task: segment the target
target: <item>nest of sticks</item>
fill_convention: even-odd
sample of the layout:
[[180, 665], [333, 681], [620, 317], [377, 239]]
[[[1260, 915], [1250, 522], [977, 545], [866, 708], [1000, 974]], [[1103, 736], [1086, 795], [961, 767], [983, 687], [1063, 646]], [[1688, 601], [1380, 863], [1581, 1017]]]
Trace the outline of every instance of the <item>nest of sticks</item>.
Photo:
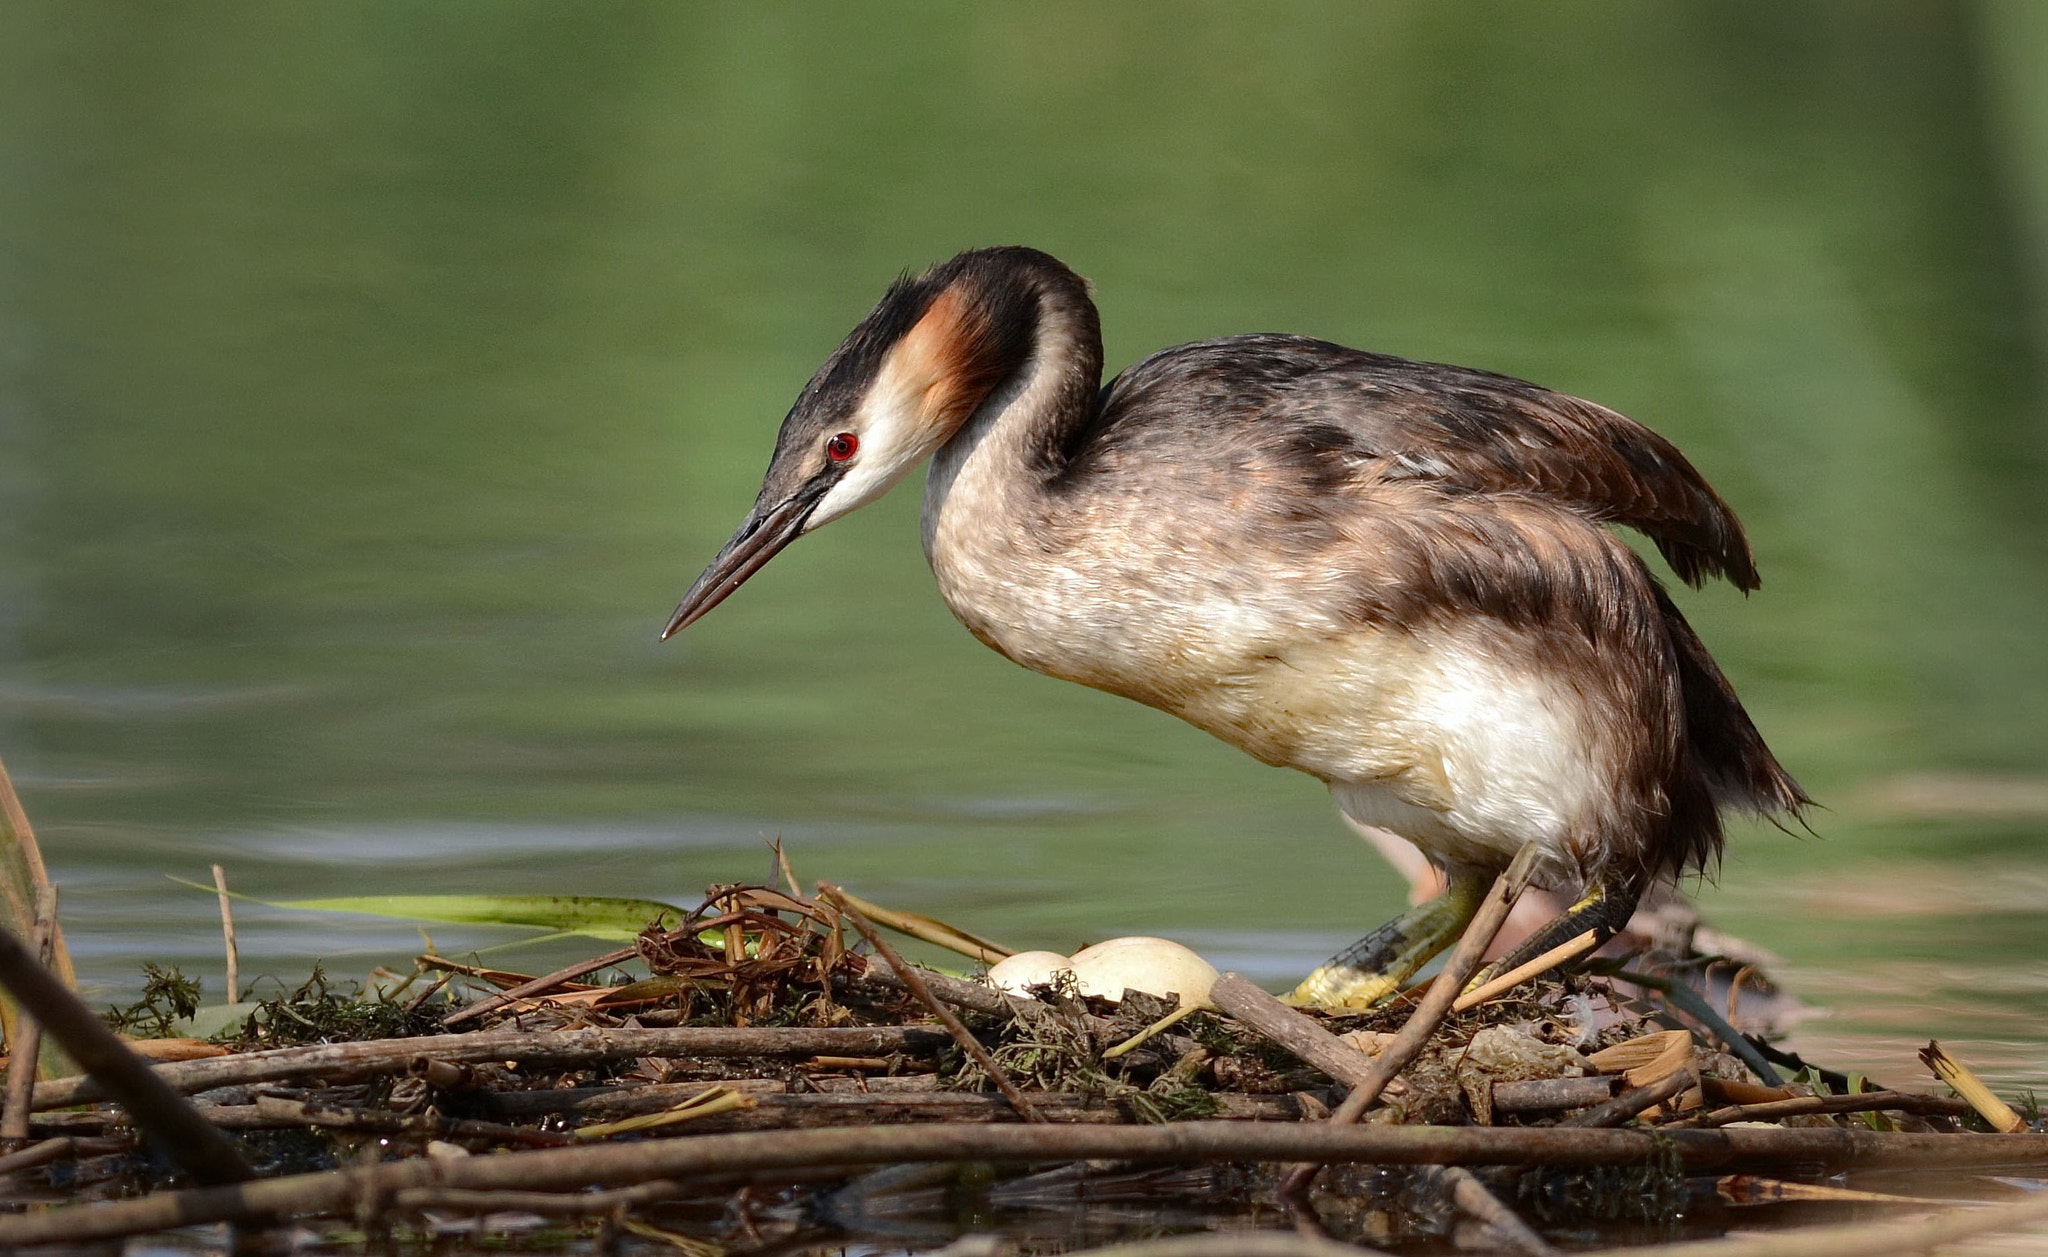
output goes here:
[[[1737, 1033], [1699, 990], [1713, 960], [1679, 951], [1537, 976], [1466, 1007], [1440, 979], [1366, 1015], [1339, 1016], [1291, 1008], [1236, 975], [1223, 975], [1208, 1008], [1129, 1048], [1176, 1001], [1130, 992], [1114, 1003], [1049, 986], [1019, 996], [905, 963], [875, 921], [990, 958], [1002, 949], [934, 922], [884, 912], [827, 886], [810, 895], [789, 887], [720, 886], [680, 922], [652, 924], [631, 946], [537, 978], [422, 956], [414, 977], [373, 999], [341, 997], [317, 982], [261, 1007], [227, 1043], [120, 1046], [191, 1058], [123, 1066], [8, 973], [1, 974], [88, 1072], [35, 1084], [24, 1141], [0, 1158], [11, 1210], [0, 1216], [0, 1248], [102, 1242], [173, 1227], [225, 1222], [252, 1236], [291, 1218], [404, 1238], [540, 1227], [612, 1246], [637, 1236], [695, 1253], [795, 1252], [856, 1238], [965, 1252], [1067, 1252], [1108, 1234], [1173, 1233], [1131, 1253], [1344, 1252], [1356, 1245], [1433, 1246], [1449, 1235], [1527, 1253], [1595, 1225], [1660, 1239], [1726, 1229], [1725, 1211], [1765, 1201], [1900, 1203], [1915, 1221], [1881, 1223], [1893, 1241], [1915, 1225], [1938, 1237], [2048, 1218], [2048, 1196], [1923, 1218], [1931, 1202], [1842, 1184], [1843, 1170], [2048, 1166], [2040, 1115], [2013, 1112], [1932, 1044], [1930, 1063], [1957, 1094], [1868, 1090]], [[1445, 969], [1459, 987], [1491, 933], [1484, 913]], [[1006, 1237], [974, 1248], [958, 1223], [963, 1205]]]

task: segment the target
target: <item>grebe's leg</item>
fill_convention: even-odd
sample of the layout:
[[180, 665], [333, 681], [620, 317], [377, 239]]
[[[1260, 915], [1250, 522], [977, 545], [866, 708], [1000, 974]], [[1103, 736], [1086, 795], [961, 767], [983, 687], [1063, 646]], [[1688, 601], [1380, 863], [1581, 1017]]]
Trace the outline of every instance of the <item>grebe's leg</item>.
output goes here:
[[1590, 931], [1595, 932], [1595, 941], [1584, 955], [1601, 947], [1628, 924], [1643, 894], [1640, 878], [1614, 877], [1594, 882], [1577, 902], [1524, 939], [1514, 949], [1477, 973], [1465, 988], [1473, 991], [1484, 983]]
[[1370, 934], [1306, 977], [1286, 999], [1288, 1003], [1326, 1008], [1363, 1011], [1397, 993], [1415, 973], [1460, 936], [1475, 913], [1493, 880], [1491, 874], [1460, 871], [1453, 873], [1445, 893], [1414, 907]]

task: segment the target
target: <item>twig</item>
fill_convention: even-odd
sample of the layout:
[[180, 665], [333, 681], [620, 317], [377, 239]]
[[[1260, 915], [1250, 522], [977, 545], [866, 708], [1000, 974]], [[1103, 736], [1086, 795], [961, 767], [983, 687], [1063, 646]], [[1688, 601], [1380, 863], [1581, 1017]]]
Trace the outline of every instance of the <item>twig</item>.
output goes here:
[[1027, 1121], [1042, 1124], [1046, 1119], [1029, 1101], [953, 1012], [933, 995], [919, 974], [883, 939], [863, 913], [836, 887], [821, 882], [818, 887], [820, 896], [841, 909], [915, 996], [938, 1018], [962, 1049], [989, 1078]]
[[1591, 950], [1598, 944], [1598, 931], [1588, 930], [1578, 936], [1487, 982], [1481, 986], [1459, 996], [1452, 1005], [1452, 1012], [1460, 1014]]
[[1662, 1244], [1579, 1254], [1575, 1257], [1838, 1257], [1843, 1254], [1870, 1257], [1892, 1253], [1919, 1252], [1956, 1239], [2014, 1230], [2048, 1218], [2048, 1197], [2036, 1196], [2014, 1204], [1951, 1209], [1914, 1222], [1891, 1221], [1805, 1228], [1789, 1232], [1733, 1236], [1699, 1242]]
[[67, 1157], [75, 1152], [78, 1141], [72, 1137], [64, 1136], [44, 1140], [0, 1157], [0, 1175], [6, 1175]]
[[1434, 1169], [1431, 1174], [1454, 1206], [1486, 1226], [1505, 1249], [1529, 1257], [1547, 1257], [1556, 1251], [1477, 1178], [1466, 1169], [1455, 1165]]
[[[875, 1126], [730, 1134], [505, 1153], [438, 1161], [421, 1158], [117, 1201], [104, 1201], [0, 1218], [0, 1247], [113, 1239], [169, 1227], [352, 1209], [365, 1194], [381, 1200], [404, 1188], [434, 1186], [473, 1190], [569, 1191], [666, 1179], [831, 1165], [860, 1166], [904, 1162], [1121, 1160], [1147, 1163], [1311, 1161], [1374, 1164], [1543, 1164], [1567, 1167], [1644, 1165], [1668, 1150], [1691, 1172], [1720, 1171], [1808, 1162], [1847, 1167], [2048, 1166], [2048, 1140], [2035, 1135], [1901, 1134], [1851, 1130], [1755, 1128], [1703, 1131], [1354, 1125], [1253, 1121], [1131, 1126], [997, 1124], [993, 1125]], [[2048, 1216], [2048, 1198], [2034, 1203]]]
[[407, 1013], [415, 1012], [424, 1007], [427, 1002], [456, 976], [450, 973], [445, 973], [411, 998], [404, 1007]]
[[214, 863], [211, 869], [219, 900], [225, 951], [226, 985], [226, 1003], [235, 1005], [239, 1000], [239, 963], [237, 942], [229, 895], [222, 866]]
[[1211, 988], [1211, 999], [1219, 1009], [1338, 1082], [1354, 1087], [1363, 1085], [1372, 1075], [1373, 1058], [1336, 1036], [1310, 1018], [1232, 971], [1222, 974]]
[[804, 895], [800, 888], [779, 836], [772, 842], [772, 849], [777, 867], [789, 890], [791, 898], [801, 903], [808, 901], [808, 897]]
[[1492, 1106], [1495, 1112], [1525, 1113], [1534, 1112], [1550, 1112], [1596, 1105], [1613, 1097], [1620, 1080], [1616, 1075], [1582, 1076], [1497, 1082], [1492, 1085]]
[[[762, 1027], [756, 1028], [684, 1027], [627, 1029], [599, 1028], [555, 1032], [493, 1031], [295, 1047], [157, 1066], [153, 1075], [175, 1090], [193, 1093], [221, 1086], [315, 1078], [343, 1082], [407, 1071], [415, 1058], [429, 1057], [453, 1063], [515, 1060], [536, 1064], [575, 1066], [636, 1057], [807, 1057], [821, 1054], [880, 1055], [903, 1051], [932, 1051], [949, 1040], [930, 1027]], [[39, 1111], [107, 1098], [110, 1092], [93, 1079], [76, 1077], [38, 1083], [34, 1103]]]
[[112, 1031], [25, 948], [13, 934], [0, 929], [0, 978], [24, 1008], [34, 1013], [50, 1034], [107, 1092], [119, 1100], [148, 1135], [164, 1152], [198, 1181], [209, 1184], [233, 1183], [252, 1177], [253, 1172], [231, 1141], [197, 1115], [188, 1102], [163, 1082], [142, 1059], [127, 1050]]
[[[1486, 951], [1533, 874], [1539, 851], [1534, 841], [1523, 846], [1507, 869], [1496, 879], [1440, 973], [1396, 1037], [1374, 1057], [1371, 1070], [1328, 1120], [1338, 1127], [1356, 1122], [1400, 1072], [1417, 1057], [1448, 1011], [1456, 995], [1483, 960]], [[1282, 1181], [1279, 1191], [1283, 1199], [1295, 1197], [1307, 1187], [1318, 1167], [1312, 1163], [1295, 1166]]]
[[442, 1019], [442, 1027], [447, 1028], [501, 1009], [524, 998], [544, 992], [559, 984], [633, 959], [638, 953], [637, 947], [626, 947], [529, 980], [451, 1013]]
[[1783, 1100], [1728, 1106], [1667, 1124], [1665, 1128], [1714, 1128], [1733, 1121], [1776, 1120], [1784, 1117], [1823, 1113], [1838, 1114], [1891, 1111], [1922, 1115], [1961, 1116], [1974, 1111], [1966, 1100], [1899, 1091], [1875, 1091], [1840, 1095], [1795, 1097]]
[[[3, 1111], [0, 1115], [0, 1147], [19, 1149], [30, 1137], [31, 1108], [38, 1069], [42, 1036], [42, 1025], [32, 1009], [24, 1002], [17, 1015], [9, 1045], [10, 1056]], [[58, 890], [54, 884], [46, 882], [36, 888], [36, 901], [30, 942], [37, 964], [46, 970], [49, 966], [57, 917]]]
[[1697, 1081], [1690, 1069], [1679, 1069], [1661, 1079], [1641, 1087], [1635, 1088], [1583, 1112], [1567, 1118], [1558, 1124], [1562, 1127], [1591, 1128], [1615, 1126], [1695, 1085]]

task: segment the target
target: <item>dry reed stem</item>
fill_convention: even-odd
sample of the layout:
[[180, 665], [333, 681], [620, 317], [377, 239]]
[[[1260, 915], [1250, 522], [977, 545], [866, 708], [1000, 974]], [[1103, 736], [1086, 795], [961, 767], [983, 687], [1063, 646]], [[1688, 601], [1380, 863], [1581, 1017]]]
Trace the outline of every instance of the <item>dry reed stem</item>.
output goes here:
[[[382, 1201], [407, 1188], [563, 1191], [769, 1170], [802, 1172], [822, 1165], [858, 1166], [908, 1162], [1123, 1160], [1150, 1163], [1311, 1161], [1374, 1164], [1536, 1164], [1563, 1167], [1642, 1166], [1671, 1151], [1690, 1171], [1723, 1171], [1809, 1162], [1846, 1167], [2048, 1166], [2048, 1138], [2034, 1135], [1917, 1135], [1848, 1130], [1753, 1128], [1706, 1131], [1448, 1127], [1259, 1122], [1188, 1122], [1160, 1126], [1024, 1125], [865, 1126], [731, 1134], [495, 1154], [440, 1161], [423, 1158], [0, 1217], [0, 1247], [115, 1239], [176, 1226], [349, 1211], [362, 1199]], [[2034, 1203], [2048, 1216], [2048, 1198]]]
[[[27, 935], [35, 918], [35, 890], [50, 883], [35, 834], [4, 765], [0, 761], [0, 871], [0, 892], [4, 892], [9, 924], [18, 934]], [[67, 987], [76, 987], [76, 978], [60, 927], [54, 936], [52, 968]]]
[[[29, 1139], [33, 1097], [41, 1055], [42, 1027], [39, 1018], [24, 1004], [18, 1011], [8, 1040], [9, 1058], [4, 1104], [0, 1112], [0, 1147], [17, 1150]], [[47, 970], [50, 964], [57, 917], [58, 893], [56, 886], [46, 882], [37, 887], [35, 911], [29, 943], [37, 963]]]
[[1970, 1104], [1995, 1130], [2005, 1133], [2014, 1133], [2025, 1129], [2025, 1120], [2001, 1100], [1971, 1071], [1936, 1041], [1931, 1040], [1919, 1053], [1921, 1061], [1939, 1078]]
[[1588, 930], [1578, 936], [1487, 982], [1481, 986], [1459, 996], [1452, 1005], [1452, 1013], [1461, 1013], [1469, 1010], [1592, 950], [1598, 943], [1598, 931]]
[[991, 964], [1015, 953], [1013, 949], [932, 918], [891, 909], [854, 896], [840, 888], [834, 888], [842, 903], [856, 909], [875, 922], [885, 925], [896, 931], [968, 957], [984, 964]]
[[[5, 905], [6, 927], [20, 937], [32, 936], [40, 888], [50, 884], [37, 840], [3, 762], [0, 762], [0, 905]], [[48, 965], [67, 989], [76, 989], [76, 976], [60, 922], [53, 929]], [[66, 1058], [60, 1044], [44, 1043], [37, 1064], [40, 1077], [72, 1072], [78, 1067]], [[5, 989], [0, 987], [0, 1031], [10, 1043], [17, 1037], [15, 1022], [22, 1009]]]
[[238, 1003], [240, 993], [238, 948], [229, 895], [222, 866], [214, 863], [211, 870], [218, 897], [222, 926], [225, 954], [226, 1004]]
[[820, 882], [818, 889], [821, 897], [843, 911], [859, 931], [912, 992], [946, 1028], [963, 1050], [988, 1077], [1026, 1120], [1035, 1123], [1044, 1123], [1047, 1119], [1029, 1101], [953, 1012], [935, 997], [917, 972], [883, 939], [863, 913], [853, 905], [839, 888]]

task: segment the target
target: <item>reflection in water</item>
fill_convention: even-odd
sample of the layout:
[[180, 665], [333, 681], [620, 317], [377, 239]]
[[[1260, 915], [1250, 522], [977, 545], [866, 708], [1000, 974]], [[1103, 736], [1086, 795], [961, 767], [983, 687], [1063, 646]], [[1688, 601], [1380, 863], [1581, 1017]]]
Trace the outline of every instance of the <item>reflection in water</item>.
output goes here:
[[[1507, 371], [1615, 404], [1676, 439], [1743, 515], [1758, 545], [1765, 590], [1680, 595], [1782, 757], [1826, 805], [1819, 840], [1742, 832], [1707, 907], [1716, 922], [1786, 957], [1794, 987], [1834, 1012], [1798, 1040], [1910, 1082], [1894, 1045], [1938, 1033], [2000, 1080], [2038, 1082], [2048, 1047], [2043, 928], [2008, 888], [2041, 884], [2048, 813], [1885, 794], [1915, 773], [2048, 781], [2048, 520], [2030, 281], [2048, 245], [2048, 105], [2034, 100], [2024, 7], [1552, 9], [1308, 8], [1242, 19], [1183, 7], [827, 11], [622, 9], [606, 24], [553, 8], [283, 9], [265, 16], [33, 2], [0, 9], [0, 741], [61, 877], [88, 980], [119, 985], [145, 954], [213, 973], [212, 901], [166, 882], [217, 861], [257, 896], [546, 888], [694, 900], [704, 883], [761, 876], [764, 837], [784, 836], [800, 869], [1031, 946], [1156, 931], [1195, 938], [1277, 982], [1402, 899], [1309, 781], [1264, 770], [1155, 712], [1027, 675], [986, 653], [946, 618], [918, 555], [911, 492], [802, 543], [687, 641], [653, 642], [673, 599], [740, 512], [788, 400], [886, 277], [976, 243], [1027, 241], [1071, 260], [1099, 284], [1113, 366], [1174, 341], [1265, 328]], [[358, 968], [405, 955], [413, 933], [365, 919], [251, 913], [251, 966], [293, 977], [315, 953]], [[444, 948], [496, 940], [436, 930]]]

